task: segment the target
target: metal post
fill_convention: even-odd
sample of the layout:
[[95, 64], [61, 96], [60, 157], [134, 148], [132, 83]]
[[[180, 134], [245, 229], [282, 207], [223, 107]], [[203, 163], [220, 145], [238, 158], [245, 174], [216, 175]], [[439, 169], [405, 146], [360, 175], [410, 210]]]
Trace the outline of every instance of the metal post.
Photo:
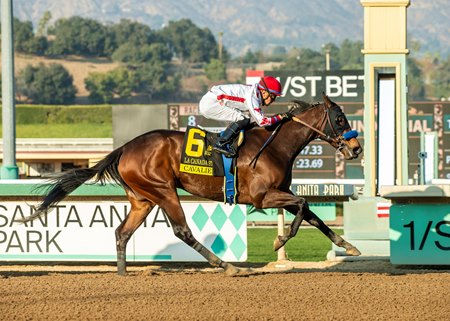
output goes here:
[[1, 45], [2, 51], [1, 55], [2, 63], [2, 108], [3, 144], [3, 162], [0, 173], [1, 179], [18, 179], [18, 167], [16, 166], [15, 123], [15, 110], [14, 69], [13, 33], [12, 4], [12, 0], [1, 0]]

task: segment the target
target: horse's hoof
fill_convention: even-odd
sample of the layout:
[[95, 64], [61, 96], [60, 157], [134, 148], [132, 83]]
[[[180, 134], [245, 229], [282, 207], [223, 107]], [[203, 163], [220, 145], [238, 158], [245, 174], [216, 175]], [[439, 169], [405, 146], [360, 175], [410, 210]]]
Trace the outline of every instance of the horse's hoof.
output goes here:
[[274, 241], [273, 243], [273, 247], [274, 251], [278, 251], [284, 244], [283, 241], [282, 243], [279, 236], [277, 236]]
[[233, 265], [231, 264], [227, 264], [224, 268], [225, 274], [228, 276], [233, 276], [239, 273], [239, 269]]
[[361, 253], [356, 247], [352, 247], [348, 249], [346, 249], [346, 254], [350, 256], [360, 256], [361, 254]]

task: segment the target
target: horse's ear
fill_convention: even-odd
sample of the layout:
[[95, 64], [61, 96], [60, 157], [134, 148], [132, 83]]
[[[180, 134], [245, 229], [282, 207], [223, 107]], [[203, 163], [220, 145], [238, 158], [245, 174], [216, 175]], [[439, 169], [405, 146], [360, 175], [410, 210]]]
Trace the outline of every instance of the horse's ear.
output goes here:
[[322, 92], [323, 100], [326, 107], [328, 107], [328, 108], [332, 106], [332, 103], [328, 96], [324, 94], [326, 93]]

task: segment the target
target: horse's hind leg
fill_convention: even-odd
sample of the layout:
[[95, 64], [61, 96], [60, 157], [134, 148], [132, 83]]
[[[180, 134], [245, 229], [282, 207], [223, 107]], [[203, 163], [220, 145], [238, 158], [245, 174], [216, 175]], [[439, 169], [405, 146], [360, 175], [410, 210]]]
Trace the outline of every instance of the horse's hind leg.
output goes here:
[[277, 189], [269, 189], [266, 194], [260, 205], [261, 208], [284, 208], [296, 216], [291, 224], [289, 232], [285, 235], [281, 236], [277, 236], [274, 241], [273, 246], [274, 250], [276, 251], [280, 248], [291, 238], [295, 236], [303, 220], [303, 208], [305, 203], [305, 199], [296, 196], [291, 192], [282, 191]]
[[[304, 218], [304, 214], [303, 209], [304, 206], [300, 205], [296, 214], [292, 222], [291, 223], [288, 233], [282, 236], [279, 235], [275, 240], [273, 245], [274, 251], [276, 251], [286, 244], [287, 241], [293, 237], [295, 237], [302, 222]], [[302, 202], [304, 201], [302, 198]], [[290, 208], [292, 207], [287, 207]]]
[[138, 227], [139, 227], [153, 208], [156, 205], [150, 201], [146, 200], [140, 200], [136, 199], [132, 194], [128, 194], [128, 198], [130, 202], [131, 206], [130, 211], [126, 217], [116, 230], [115, 234], [116, 238], [117, 260], [117, 269], [119, 275], [126, 275], [126, 247], [129, 240]]
[[337, 246], [342, 247], [346, 249], [346, 254], [352, 256], [357, 256], [361, 255], [360, 251], [354, 246], [350, 243], [346, 241], [340, 236], [333, 231], [314, 213], [309, 209], [306, 205], [304, 208], [304, 219], [310, 224], [316, 227], [325, 235]]
[[196, 239], [193, 234], [186, 221], [185, 216], [176, 194], [172, 197], [165, 200], [163, 209], [170, 221], [175, 235], [177, 237], [195, 250], [200, 254], [213, 266], [219, 267], [223, 268], [226, 274], [231, 276], [239, 272], [237, 268], [231, 264], [223, 261], [200, 243]]

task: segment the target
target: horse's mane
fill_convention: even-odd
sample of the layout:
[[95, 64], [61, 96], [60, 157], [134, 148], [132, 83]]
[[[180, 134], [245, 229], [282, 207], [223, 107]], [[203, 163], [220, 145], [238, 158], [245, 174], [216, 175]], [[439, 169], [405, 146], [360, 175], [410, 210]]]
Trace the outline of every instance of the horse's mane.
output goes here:
[[293, 114], [298, 114], [303, 112], [322, 104], [319, 102], [313, 103], [311, 104], [303, 101], [297, 100], [293, 100], [288, 103], [289, 112], [290, 112]]

